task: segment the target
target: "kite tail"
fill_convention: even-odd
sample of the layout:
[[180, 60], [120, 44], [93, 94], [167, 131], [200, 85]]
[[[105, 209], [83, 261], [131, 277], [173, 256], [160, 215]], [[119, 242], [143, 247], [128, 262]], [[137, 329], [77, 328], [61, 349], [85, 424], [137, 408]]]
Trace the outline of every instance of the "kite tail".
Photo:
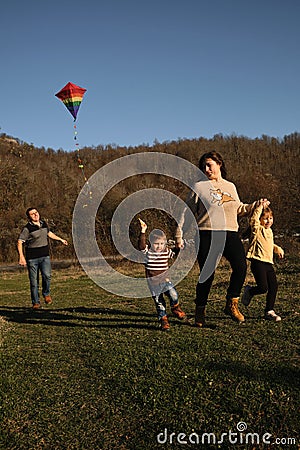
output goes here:
[[79, 145], [77, 138], [77, 128], [75, 123], [74, 128], [74, 137], [77, 155], [77, 158], [78, 166], [82, 173], [85, 183], [86, 183], [89, 190], [89, 196], [91, 200], [92, 198], [92, 192], [90, 189], [88, 180], [85, 174], [83, 161], [82, 160], [80, 156]]

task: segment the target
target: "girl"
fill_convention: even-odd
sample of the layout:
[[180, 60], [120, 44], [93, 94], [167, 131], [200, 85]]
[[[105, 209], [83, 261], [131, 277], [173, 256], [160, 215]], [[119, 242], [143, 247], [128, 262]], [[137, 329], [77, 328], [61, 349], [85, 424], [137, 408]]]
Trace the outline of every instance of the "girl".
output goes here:
[[247, 253], [247, 257], [251, 262], [251, 269], [257, 285], [255, 286], [246, 285], [242, 299], [242, 303], [246, 306], [248, 306], [253, 296], [266, 293], [265, 319], [277, 322], [281, 321], [281, 317], [275, 313], [274, 308], [278, 285], [275, 271], [273, 265], [273, 252], [277, 253], [280, 259], [284, 257], [284, 252], [282, 248], [274, 244], [272, 228], [273, 222], [273, 214], [268, 201], [260, 201], [259, 206], [254, 211], [250, 221], [251, 232], [250, 241], [250, 245]]

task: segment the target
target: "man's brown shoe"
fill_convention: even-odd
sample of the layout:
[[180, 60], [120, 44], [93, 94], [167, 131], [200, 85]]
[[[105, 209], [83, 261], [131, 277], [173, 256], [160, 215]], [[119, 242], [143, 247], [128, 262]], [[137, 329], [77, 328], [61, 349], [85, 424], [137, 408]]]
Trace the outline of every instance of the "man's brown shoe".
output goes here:
[[50, 295], [46, 296], [44, 296], [44, 300], [46, 304], [51, 304], [52, 303], [52, 299]]
[[34, 309], [39, 309], [41, 307], [40, 303], [34, 303], [32, 307]]

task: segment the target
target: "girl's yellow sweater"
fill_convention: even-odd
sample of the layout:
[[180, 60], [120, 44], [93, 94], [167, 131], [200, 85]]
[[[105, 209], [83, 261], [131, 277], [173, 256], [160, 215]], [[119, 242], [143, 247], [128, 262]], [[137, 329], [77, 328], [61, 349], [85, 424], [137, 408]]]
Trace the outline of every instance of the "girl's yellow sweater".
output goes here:
[[251, 233], [250, 240], [249, 248], [247, 254], [247, 259], [255, 259], [273, 264], [273, 252], [279, 254], [283, 252], [282, 248], [274, 244], [273, 233], [271, 228], [266, 229], [260, 222], [260, 217], [263, 210], [263, 205], [259, 205], [259, 206], [255, 208], [250, 220]]

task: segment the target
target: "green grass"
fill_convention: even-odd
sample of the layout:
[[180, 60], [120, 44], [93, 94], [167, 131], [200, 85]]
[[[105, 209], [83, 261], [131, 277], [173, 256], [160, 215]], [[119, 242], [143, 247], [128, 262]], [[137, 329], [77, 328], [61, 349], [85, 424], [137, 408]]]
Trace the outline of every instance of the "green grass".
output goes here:
[[[248, 433], [272, 434], [272, 438], [295, 438], [298, 444], [275, 445], [270, 448], [298, 448], [299, 440], [299, 289], [296, 285], [298, 269], [295, 262], [287, 260], [276, 267], [279, 284], [278, 299], [276, 309], [283, 319], [281, 323], [270, 323], [262, 320], [264, 301], [263, 295], [252, 302], [247, 311], [241, 307], [247, 319], [244, 325], [237, 325], [223, 314], [224, 299], [228, 278], [228, 265], [222, 264], [217, 271], [208, 308], [208, 327], [200, 330], [171, 318], [171, 333], [162, 333], [159, 329], [151, 299], [129, 299], [117, 297], [102, 290], [77, 269], [54, 270], [52, 285], [53, 304], [38, 311], [30, 310], [29, 287], [26, 273], [3, 274], [0, 282], [1, 298], [0, 314], [1, 392], [1, 421], [0, 448], [7, 450], [67, 449], [93, 450], [124, 449], [141, 450], [165, 448], [205, 448], [240, 449], [269, 448], [262, 445], [231, 444], [225, 437], [223, 445], [184, 445], [168, 435], [168, 444], [157, 443], [157, 435], [167, 429], [169, 433], [196, 433], [201, 439], [202, 433], [214, 433], [219, 440], [222, 433], [236, 432], [238, 422], [246, 422]], [[178, 287], [182, 305], [192, 319], [194, 309], [193, 303], [197, 272], [193, 271]], [[247, 281], [253, 281], [250, 274]]]

